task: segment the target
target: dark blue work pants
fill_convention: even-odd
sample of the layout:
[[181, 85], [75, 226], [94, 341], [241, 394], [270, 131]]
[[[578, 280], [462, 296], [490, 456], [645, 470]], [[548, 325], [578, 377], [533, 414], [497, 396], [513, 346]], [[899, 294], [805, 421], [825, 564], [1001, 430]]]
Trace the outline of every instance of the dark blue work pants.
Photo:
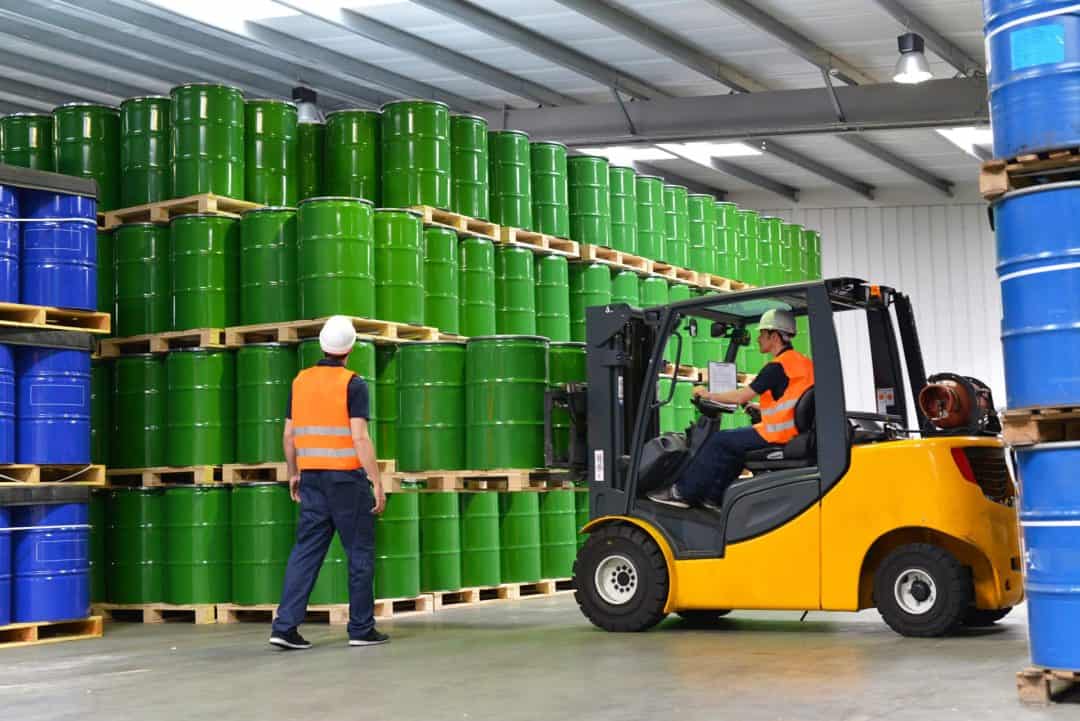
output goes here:
[[728, 486], [737, 478], [743, 469], [747, 452], [770, 446], [752, 427], [714, 432], [707, 440], [677, 481], [676, 486], [680, 496], [692, 505], [707, 500], [720, 504]]

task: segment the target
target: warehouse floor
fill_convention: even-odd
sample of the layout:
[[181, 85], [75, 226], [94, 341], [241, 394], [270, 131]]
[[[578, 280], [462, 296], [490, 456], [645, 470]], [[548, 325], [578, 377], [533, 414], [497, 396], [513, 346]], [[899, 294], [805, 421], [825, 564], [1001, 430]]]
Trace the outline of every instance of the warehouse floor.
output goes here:
[[301, 721], [375, 719], [386, 721], [469, 719], [529, 720], [549, 718], [626, 721], [631, 719], [756, 721], [765, 719], [850, 721], [876, 719], [951, 721], [1076, 718], [1078, 706], [1069, 703], [1042, 710], [1027, 710], [1018, 705], [1013, 674], [1027, 662], [1024, 614], [1015, 612], [997, 630], [942, 640], [907, 640], [894, 635], [872, 611], [859, 614], [813, 614], [801, 625], [797, 613], [738, 613], [716, 630], [691, 629], [673, 616], [657, 631], [639, 635], [616, 635], [597, 631], [584, 621], [570, 595], [454, 610], [380, 625], [395, 636], [389, 646], [355, 650], [344, 645], [344, 630], [311, 623], [303, 629], [316, 648], [305, 652], [280, 652], [266, 645], [267, 625], [214, 626], [110, 624], [105, 639], [0, 651], [0, 705], [4, 717], [24, 721], [166, 721], [282, 719]]

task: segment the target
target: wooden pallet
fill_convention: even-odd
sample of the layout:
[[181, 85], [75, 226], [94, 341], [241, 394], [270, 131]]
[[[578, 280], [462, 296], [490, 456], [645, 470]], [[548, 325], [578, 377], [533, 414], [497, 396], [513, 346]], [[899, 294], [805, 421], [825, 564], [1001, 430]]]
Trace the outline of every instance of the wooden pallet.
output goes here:
[[981, 167], [979, 181], [980, 191], [984, 198], [992, 201], [1013, 190], [1051, 182], [1074, 180], [1080, 177], [1080, 148], [1074, 147], [1039, 153], [1021, 155], [1011, 159], [992, 159], [984, 162]]
[[223, 466], [201, 465], [188, 467], [154, 467], [127, 469], [108, 468], [106, 472], [108, 485], [116, 487], [130, 486], [135, 487], [152, 487], [170, 484], [185, 485], [195, 485], [223, 483]]
[[1056, 406], [1031, 409], [1007, 410], [1001, 416], [1003, 438], [1009, 446], [1023, 446], [1041, 443], [1080, 440], [1080, 407], [1072, 406]]
[[521, 247], [538, 254], [549, 255], [558, 255], [573, 259], [580, 258], [579, 244], [575, 241], [513, 227], [501, 226], [498, 243]]
[[125, 223], [148, 222], [167, 224], [175, 216], [192, 213], [203, 213], [238, 219], [246, 211], [261, 207], [258, 203], [230, 198], [209, 193], [204, 193], [104, 212], [104, 230], [110, 230]]
[[[222, 482], [229, 484], [260, 482], [285, 482], [289, 481], [287, 466], [283, 461], [257, 464], [226, 464], [222, 466]], [[394, 473], [396, 462], [392, 460], [378, 460], [380, 474], [390, 474]]]
[[101, 617], [96, 615], [83, 619], [53, 622], [21, 623], [0, 626], [0, 648], [12, 648], [103, 637], [103, 622]]
[[620, 251], [607, 247], [588, 244], [580, 244], [580, 256], [583, 261], [594, 262], [608, 265], [613, 268], [631, 271], [643, 276], [652, 275], [655, 262], [649, 259]]
[[491, 222], [478, 219], [430, 206], [413, 206], [408, 209], [421, 213], [424, 224], [436, 224], [452, 228], [460, 233], [484, 236], [496, 242], [500, 236], [499, 225]]
[[20, 328], [28, 328], [54, 330], [66, 330], [105, 335], [111, 332], [111, 317], [108, 313], [14, 303], [0, 302], [0, 326]]
[[[222, 624], [233, 624], [245, 622], [266, 623], [271, 623], [277, 612], [277, 604], [244, 605], [230, 604], [217, 604], [217, 623]], [[305, 622], [314, 622], [327, 623], [331, 625], [347, 625], [349, 618], [349, 604], [327, 604], [325, 605], [312, 605], [307, 608]]]
[[220, 349], [225, 348], [225, 330], [208, 328], [168, 332], [102, 340], [99, 345], [98, 354], [100, 358], [113, 358], [125, 355], [152, 353], [166, 353], [170, 351], [188, 348], [197, 348]]
[[374, 618], [382, 620], [418, 615], [426, 615], [434, 613], [434, 602], [431, 594], [426, 593], [410, 598], [376, 599], [374, 603]]
[[679, 378], [697, 382], [707, 375], [707, 371], [688, 365], [681, 365], [676, 369], [672, 363], [667, 362], [661, 375], [668, 377], [676, 376]]
[[699, 285], [699, 274], [695, 271], [661, 262], [659, 261], [653, 261], [653, 274], [690, 285]]
[[720, 292], [731, 292], [736, 290], [736, 285], [742, 285], [737, 281], [717, 275], [705, 273], [698, 273], [698, 284], [702, 289]]
[[509, 491], [562, 489], [572, 487], [572, 480], [566, 473], [544, 469], [499, 469], [486, 471], [464, 471], [396, 472], [388, 475], [389, 484], [384, 486], [388, 492], [399, 492], [403, 490], [402, 483], [417, 481], [421, 483], [424, 490], [448, 491], [455, 490], [496, 490]]
[[106, 481], [106, 473], [104, 465], [47, 465], [11, 464], [9, 465], [0, 465], [0, 487], [10, 487], [28, 484], [95, 486], [104, 486]]
[[[275, 342], [282, 343], [295, 343], [310, 338], [317, 338], [327, 318], [305, 320], [231, 327], [224, 330], [225, 345], [234, 348], [255, 343]], [[412, 341], [431, 341], [439, 339], [439, 331], [431, 327], [355, 317], [351, 318], [359, 340], [394, 343]]]
[[573, 581], [569, 577], [559, 579], [548, 579], [530, 583], [508, 583], [485, 587], [475, 587], [446, 591], [432, 592], [435, 612], [450, 608], [459, 608], [535, 597], [569, 593], [573, 592]]
[[1080, 671], [1058, 670], [1035, 667], [1029, 667], [1017, 673], [1017, 686], [1019, 699], [1022, 703], [1032, 705], [1047, 705], [1051, 702], [1061, 700], [1068, 695], [1080, 698], [1076, 693], [1080, 688]]
[[438, 340], [445, 342], [449, 342], [464, 343], [468, 341], [468, 337], [454, 334], [444, 333], [440, 331], [439, 334]]
[[130, 622], [149, 624], [159, 624], [169, 622], [182, 622], [203, 625], [216, 623], [215, 604], [185, 604], [181, 605], [161, 603], [134, 604], [94, 603], [93, 612], [109, 621]]

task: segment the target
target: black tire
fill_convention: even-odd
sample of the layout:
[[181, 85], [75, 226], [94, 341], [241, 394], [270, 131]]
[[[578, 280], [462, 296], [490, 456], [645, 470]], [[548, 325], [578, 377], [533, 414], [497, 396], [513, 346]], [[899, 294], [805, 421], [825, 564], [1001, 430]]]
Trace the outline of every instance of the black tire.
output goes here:
[[714, 625], [721, 619], [732, 612], [727, 609], [718, 609], [716, 610], [690, 610], [678, 611], [677, 615], [691, 625], [700, 626], [709, 626]]
[[[669, 581], [665, 559], [658, 545], [644, 531], [628, 525], [610, 525], [601, 528], [591, 534], [580, 551], [574, 565], [575, 598], [584, 615], [597, 627], [614, 632], [639, 632], [653, 627], [666, 616], [664, 609], [668, 595]], [[609, 569], [610, 575], [605, 571], [605, 576], [610, 580], [608, 585], [598, 589], [598, 570], [602, 565]]]
[[988, 627], [993, 625], [1011, 612], [1012, 607], [1008, 607], [1000, 609], [978, 609], [973, 607], [969, 608], [962, 621], [964, 626], [977, 628], [980, 627]]
[[[973, 601], [973, 586], [969, 569], [965, 567], [948, 550], [929, 544], [909, 544], [896, 549], [886, 557], [878, 569], [874, 581], [874, 598], [881, 617], [896, 632], [907, 637], [935, 637], [945, 635], [960, 625]], [[930, 604], [922, 609], [919, 604]]]

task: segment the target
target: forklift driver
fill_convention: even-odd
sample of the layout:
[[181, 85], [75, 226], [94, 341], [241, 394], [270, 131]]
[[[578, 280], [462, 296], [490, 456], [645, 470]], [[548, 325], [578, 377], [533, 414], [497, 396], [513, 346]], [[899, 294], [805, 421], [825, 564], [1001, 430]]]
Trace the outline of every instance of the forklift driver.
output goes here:
[[791, 312], [782, 310], [768, 310], [760, 317], [757, 342], [760, 352], [773, 356], [748, 387], [719, 393], [710, 393], [703, 387], [694, 387], [694, 394], [718, 403], [746, 405], [756, 396], [760, 396], [761, 421], [751, 427], [719, 431], [712, 434], [673, 485], [647, 495], [651, 501], [681, 508], [699, 505], [715, 510], [720, 508], [725, 490], [742, 472], [746, 453], [775, 444], [783, 444], [796, 436], [795, 407], [802, 394], [814, 385], [813, 361], [792, 348], [791, 340], [796, 334], [795, 318]]

